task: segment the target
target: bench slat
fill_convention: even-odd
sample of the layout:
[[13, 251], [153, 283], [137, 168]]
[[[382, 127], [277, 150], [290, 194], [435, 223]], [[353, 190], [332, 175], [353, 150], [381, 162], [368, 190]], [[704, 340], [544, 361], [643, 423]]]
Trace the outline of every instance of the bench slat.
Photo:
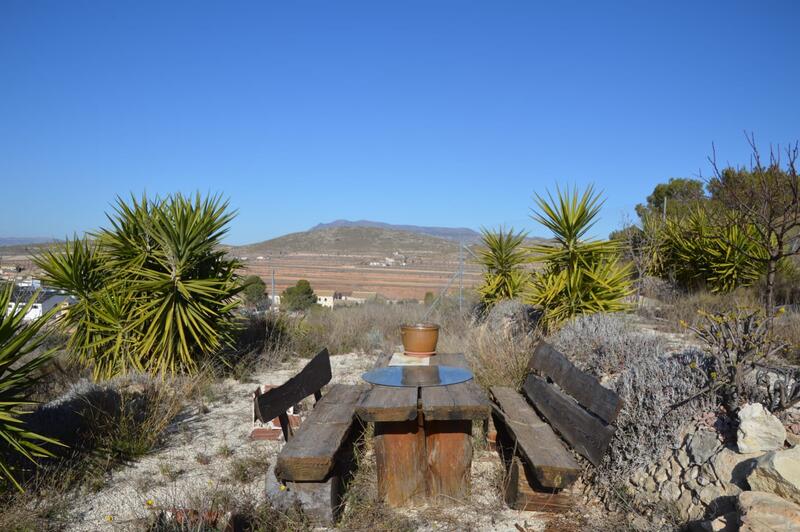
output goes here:
[[556, 431], [580, 454], [587, 458], [592, 464], [597, 465], [601, 460], [614, 434], [614, 428], [605, 424], [598, 418], [593, 416], [581, 407], [571, 398], [541, 378], [529, 373], [523, 387], [523, 391], [528, 398], [540, 413], [545, 417]]
[[491, 388], [491, 392], [502, 413], [495, 414], [495, 424], [505, 426], [517, 445], [517, 449], [528, 462], [538, 482], [543, 486], [549, 488], [564, 488], [570, 485], [576, 480], [580, 470], [579, 464], [548, 425], [538, 417], [532, 408], [519, 393], [510, 388], [497, 386]]
[[542, 341], [537, 346], [529, 362], [528, 369], [537, 370], [554, 381], [564, 391], [573, 397], [583, 406], [601, 418], [607, 423], [613, 423], [621, 409], [622, 401], [616, 393], [602, 386], [596, 378], [578, 369], [562, 354], [546, 342]]
[[359, 423], [354, 417], [355, 406], [365, 388], [360, 385], [352, 385], [336, 384], [320, 401], [302, 424], [294, 436], [284, 446], [278, 456], [276, 472], [281, 480], [300, 482], [318, 482], [325, 481], [336, 465], [337, 456], [348, 443], [354, 431], [354, 426]]
[[284, 413], [292, 406], [298, 403], [304, 398], [317, 392], [332, 379], [329, 354], [327, 349], [323, 349], [295, 376], [279, 387], [273, 388], [262, 394], [257, 389], [256, 393], [254, 414], [256, 419], [265, 423]]

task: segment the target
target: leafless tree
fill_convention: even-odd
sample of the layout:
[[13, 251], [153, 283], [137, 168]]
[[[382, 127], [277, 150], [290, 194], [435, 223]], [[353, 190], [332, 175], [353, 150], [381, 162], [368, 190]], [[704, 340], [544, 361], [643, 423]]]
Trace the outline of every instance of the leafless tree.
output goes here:
[[[765, 253], [755, 253], [751, 250], [740, 249], [750, 260], [763, 264], [767, 276], [765, 300], [766, 310], [769, 316], [774, 315], [776, 274], [781, 261], [788, 257], [800, 254], [800, 248], [797, 241], [800, 230], [800, 179], [797, 171], [798, 143], [791, 144], [784, 150], [770, 147], [769, 161], [765, 163], [762, 159], [752, 133], [746, 136], [752, 152], [750, 168], [720, 168], [717, 164], [715, 150], [709, 159], [713, 169], [713, 178], [707, 183], [713, 199], [720, 201], [724, 208], [715, 210], [723, 223], [749, 226], [754, 229], [751, 239], [757, 242]], [[781, 159], [785, 154], [785, 164]]]

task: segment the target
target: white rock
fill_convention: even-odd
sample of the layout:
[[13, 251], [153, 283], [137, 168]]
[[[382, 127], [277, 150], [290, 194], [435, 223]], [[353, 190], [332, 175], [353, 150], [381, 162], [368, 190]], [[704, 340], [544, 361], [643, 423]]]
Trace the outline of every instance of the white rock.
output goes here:
[[769, 452], [758, 459], [754, 468], [746, 478], [752, 490], [773, 493], [800, 505], [800, 447], [794, 447], [790, 449]]
[[740, 453], [750, 453], [760, 451], [769, 451], [782, 448], [786, 437], [786, 431], [780, 420], [769, 412], [759, 403], [752, 403], [742, 407], [739, 412], [739, 427], [737, 433], [737, 444]]
[[745, 491], [740, 494], [738, 501], [741, 523], [740, 532], [786, 532], [800, 530], [800, 506], [784, 499], [774, 494], [756, 491]]
[[660, 467], [660, 468], [656, 470], [655, 474], [653, 476], [654, 480], [659, 484], [660, 484], [668, 480], [668, 474], [665, 468]]
[[724, 448], [711, 459], [710, 463], [718, 480], [724, 484], [734, 484], [742, 488], [746, 488], [746, 477], [755, 466], [756, 459], [762, 455], [762, 452], [744, 454], [738, 453], [733, 450], [728, 448]]

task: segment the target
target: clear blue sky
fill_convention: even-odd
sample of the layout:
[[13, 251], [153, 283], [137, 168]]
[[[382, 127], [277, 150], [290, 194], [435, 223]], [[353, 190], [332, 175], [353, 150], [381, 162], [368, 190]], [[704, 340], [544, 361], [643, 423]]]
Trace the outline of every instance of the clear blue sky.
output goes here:
[[786, 142], [800, 137], [800, 30], [800, 2], [675, 2], [531, 2], [399, 1], [331, 2], [100, 2], [2, 0], [0, 14], [0, 236], [55, 236], [96, 228], [117, 193], [222, 192], [239, 212], [228, 241], [235, 243], [257, 241], [339, 218], [478, 228], [506, 224], [542, 233], [528, 218], [532, 194], [560, 185], [595, 183], [608, 197], [597, 235], [608, 233], [660, 182], [672, 176], [707, 174], [712, 141], [723, 161], [746, 163], [748, 151], [742, 130], [754, 131], [759, 142]]

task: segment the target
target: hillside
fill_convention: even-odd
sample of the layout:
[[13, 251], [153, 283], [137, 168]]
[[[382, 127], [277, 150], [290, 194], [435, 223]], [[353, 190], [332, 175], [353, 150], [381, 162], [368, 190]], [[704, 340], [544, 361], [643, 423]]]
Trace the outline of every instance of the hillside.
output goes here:
[[264, 255], [275, 253], [355, 254], [360, 255], [389, 255], [394, 252], [407, 253], [425, 253], [446, 254], [458, 252], [458, 243], [447, 239], [405, 231], [373, 227], [330, 227], [289, 234], [273, 239], [257, 243], [231, 248], [231, 252], [241, 256]]
[[418, 234], [432, 236], [469, 244], [474, 243], [480, 240], [480, 234], [472, 229], [466, 228], [440, 227], [409, 225], [398, 225], [366, 220], [353, 221], [340, 219], [329, 223], [321, 223], [311, 228], [311, 231], [334, 228], [347, 227], [367, 227], [403, 231]]

